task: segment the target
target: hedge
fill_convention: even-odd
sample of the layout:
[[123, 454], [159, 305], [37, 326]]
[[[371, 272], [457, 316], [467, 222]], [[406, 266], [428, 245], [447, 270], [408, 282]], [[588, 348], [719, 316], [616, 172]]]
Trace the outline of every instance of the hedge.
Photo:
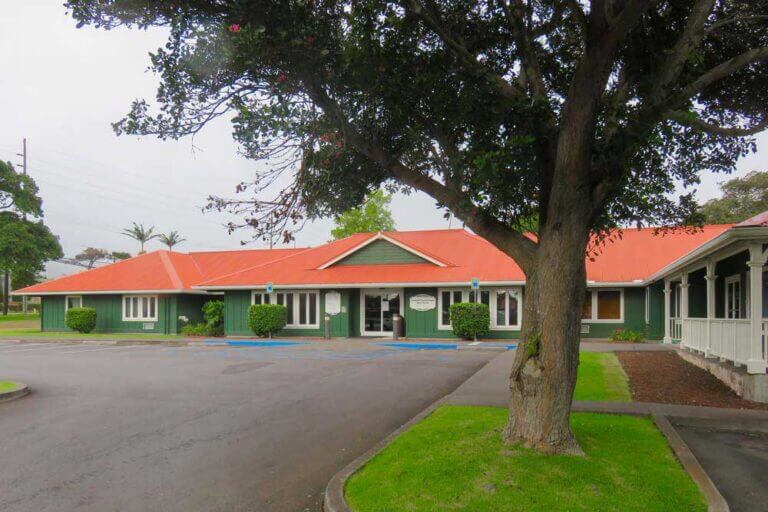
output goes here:
[[261, 336], [271, 336], [284, 328], [287, 322], [287, 310], [285, 306], [277, 304], [258, 304], [249, 306], [249, 314], [248, 318], [249, 326], [256, 335]]
[[83, 333], [90, 333], [95, 328], [97, 315], [96, 310], [90, 307], [81, 307], [77, 308], [71, 308], [66, 311], [65, 318], [65, 325], [71, 329]]
[[213, 300], [205, 303], [202, 308], [203, 315], [205, 320], [206, 330], [206, 334], [210, 336], [223, 336], [224, 332], [224, 317], [225, 305], [223, 301], [219, 300]]
[[454, 334], [460, 337], [470, 339], [475, 339], [480, 336], [488, 335], [490, 332], [490, 314], [488, 305], [477, 303], [456, 303], [451, 305], [449, 310], [451, 323]]

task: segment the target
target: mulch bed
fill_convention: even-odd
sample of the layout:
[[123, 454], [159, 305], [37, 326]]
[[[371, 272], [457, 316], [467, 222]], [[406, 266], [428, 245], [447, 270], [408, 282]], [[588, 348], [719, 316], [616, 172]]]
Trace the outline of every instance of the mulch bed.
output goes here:
[[755, 409], [768, 410], [768, 404], [755, 402], [742, 399], [723, 383], [708, 372], [685, 361], [673, 352], [657, 352], [651, 351], [641, 352], [630, 351], [615, 353], [629, 379], [630, 388], [633, 400], [641, 402], [655, 402], [659, 403], [744, 409]]

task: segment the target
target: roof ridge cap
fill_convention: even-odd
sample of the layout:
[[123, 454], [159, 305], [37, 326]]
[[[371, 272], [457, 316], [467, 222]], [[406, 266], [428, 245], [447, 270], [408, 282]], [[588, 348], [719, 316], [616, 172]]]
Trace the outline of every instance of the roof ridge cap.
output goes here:
[[158, 250], [159, 255], [162, 263], [171, 280], [172, 284], [178, 289], [184, 289], [184, 285], [169, 255], [168, 251], [162, 250]]

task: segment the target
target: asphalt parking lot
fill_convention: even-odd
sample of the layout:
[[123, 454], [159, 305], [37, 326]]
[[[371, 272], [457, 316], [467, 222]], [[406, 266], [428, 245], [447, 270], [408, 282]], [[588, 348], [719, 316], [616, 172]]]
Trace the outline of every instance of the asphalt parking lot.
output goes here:
[[499, 352], [454, 350], [416, 351], [359, 342], [317, 343], [286, 347], [193, 347], [20, 344], [0, 342], [0, 376], [29, 383], [34, 393], [22, 399], [0, 405], [0, 511], [283, 511], [320, 510], [323, 488], [334, 473], [435, 400], [452, 391]]

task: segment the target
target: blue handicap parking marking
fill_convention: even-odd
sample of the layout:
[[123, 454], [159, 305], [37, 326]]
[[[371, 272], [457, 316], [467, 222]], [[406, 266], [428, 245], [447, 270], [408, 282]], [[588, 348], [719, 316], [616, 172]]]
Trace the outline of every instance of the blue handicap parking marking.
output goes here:
[[454, 350], [458, 349], [458, 344], [432, 343], [394, 343], [376, 343], [378, 345], [402, 349], [415, 350]]

